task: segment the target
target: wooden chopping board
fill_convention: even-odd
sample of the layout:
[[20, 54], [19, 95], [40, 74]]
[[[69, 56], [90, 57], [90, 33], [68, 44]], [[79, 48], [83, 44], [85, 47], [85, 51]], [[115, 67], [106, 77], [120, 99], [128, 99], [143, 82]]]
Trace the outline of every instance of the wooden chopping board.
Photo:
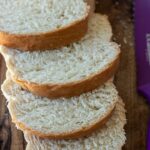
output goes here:
[[[107, 0], [102, 0], [97, 1], [96, 11], [99, 12], [104, 13], [108, 15], [112, 25], [114, 34], [114, 40], [121, 44], [121, 52], [122, 50], [121, 62], [119, 70], [115, 78], [115, 82], [118, 90], [126, 105], [127, 115], [127, 124], [125, 128], [126, 130], [127, 140], [125, 145], [123, 149], [126, 150], [146, 150], [146, 137], [148, 117], [150, 116], [150, 110], [146, 102], [143, 97], [139, 96], [136, 91], [136, 73], [135, 60], [134, 47], [133, 28], [132, 13], [131, 8], [131, 4], [130, 0], [125, 1], [121, 0], [119, 1]], [[25, 150], [25, 141], [22, 132], [17, 130], [12, 123], [6, 106], [6, 102], [1, 92], [0, 95], [0, 150]], [[5, 77], [5, 72], [6, 68], [1, 55], [0, 58], [0, 84], [2, 83]]]

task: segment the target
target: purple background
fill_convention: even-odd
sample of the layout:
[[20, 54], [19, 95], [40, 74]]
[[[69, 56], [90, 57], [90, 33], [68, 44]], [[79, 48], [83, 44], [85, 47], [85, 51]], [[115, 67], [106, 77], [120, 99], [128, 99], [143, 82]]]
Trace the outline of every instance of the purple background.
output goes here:
[[[150, 65], [148, 61], [146, 56], [147, 54], [147, 45], [146, 34], [150, 33], [150, 0], [135, 0], [135, 40], [136, 50], [137, 68], [137, 77], [138, 91], [146, 97], [150, 105]], [[150, 121], [149, 123], [148, 135], [147, 142], [147, 149], [150, 150]]]

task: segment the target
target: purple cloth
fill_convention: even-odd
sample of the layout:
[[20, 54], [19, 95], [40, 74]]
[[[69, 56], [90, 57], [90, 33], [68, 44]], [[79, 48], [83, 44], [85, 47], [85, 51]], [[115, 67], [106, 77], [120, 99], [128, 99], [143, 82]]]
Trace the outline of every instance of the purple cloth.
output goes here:
[[[150, 105], [150, 0], [135, 0], [135, 39], [136, 51], [137, 69], [137, 80], [138, 90], [141, 94], [147, 98], [147, 100], [149, 103]], [[147, 140], [147, 150], [150, 150], [150, 122], [149, 125]]]
[[135, 0], [135, 41], [136, 49], [137, 69], [138, 87], [139, 91], [146, 96], [149, 101], [150, 101], [150, 0]]

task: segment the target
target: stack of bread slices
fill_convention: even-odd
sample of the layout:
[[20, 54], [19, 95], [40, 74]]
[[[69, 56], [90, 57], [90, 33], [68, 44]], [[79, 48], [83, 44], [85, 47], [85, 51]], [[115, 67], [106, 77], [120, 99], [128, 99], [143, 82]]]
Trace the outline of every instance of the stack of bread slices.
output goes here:
[[111, 41], [112, 35], [112, 29], [107, 16], [92, 12], [94, 9], [94, 0], [28, 0], [0, 0], [0, 8], [1, 12], [0, 25], [0, 52], [3, 56], [7, 65], [6, 79], [3, 84], [1, 89], [8, 102], [8, 108], [13, 122], [17, 128], [23, 131], [27, 144], [26, 150], [120, 150], [124, 144], [126, 139], [124, 130], [124, 126], [126, 122], [125, 111], [123, 100], [119, 96], [115, 86], [113, 83], [113, 78], [119, 65], [120, 49], [118, 44]]

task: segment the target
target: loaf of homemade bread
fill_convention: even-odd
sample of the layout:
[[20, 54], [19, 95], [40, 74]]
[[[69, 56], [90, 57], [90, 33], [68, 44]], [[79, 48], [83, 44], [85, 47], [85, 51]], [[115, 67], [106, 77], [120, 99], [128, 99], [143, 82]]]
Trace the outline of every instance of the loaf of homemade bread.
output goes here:
[[89, 12], [90, 8], [85, 0], [14, 0], [5, 1], [7, 0], [1, 0], [0, 3], [0, 44], [13, 48], [15, 48], [23, 51], [28, 50], [32, 51], [37, 50], [41, 50], [52, 49], [64, 46], [79, 40], [84, 36], [87, 31], [87, 25]]
[[120, 98], [112, 115], [112, 116], [105, 126], [102, 127], [102, 128], [95, 132], [90, 136], [74, 140], [55, 140], [41, 139], [38, 137], [30, 134], [26, 132], [24, 133], [27, 144], [26, 150], [121, 150], [123, 145], [125, 144], [125, 140], [126, 140], [124, 129], [123, 129], [126, 122], [125, 112], [124, 105], [121, 99]]
[[17, 125], [19, 129], [23, 130], [44, 138], [59, 139], [77, 138], [89, 134], [98, 128], [100, 128], [108, 119], [111, 115], [115, 107], [115, 105], [118, 99], [118, 94], [116, 89], [112, 82], [110, 81], [106, 83], [100, 88], [97, 89], [92, 92], [87, 93], [83, 94], [78, 97], [74, 97], [67, 99], [66, 98], [50, 99], [33, 95], [33, 94], [24, 90], [18, 85], [8, 78], [2, 86], [2, 90], [4, 95], [7, 99], [8, 103], [8, 108], [11, 115], [12, 121]]
[[120, 51], [119, 46], [115, 43], [110, 41], [112, 36], [112, 32], [110, 24], [106, 15], [94, 14], [91, 18], [89, 22], [89, 29], [87, 35], [80, 41], [72, 44], [66, 47], [52, 51], [47, 50], [43, 52], [39, 51], [35, 52], [21, 52], [15, 49], [11, 49], [3, 46], [0, 47], [0, 51], [4, 57], [9, 71], [10, 71], [13, 81], [19, 84], [24, 88], [39, 96], [44, 96], [49, 98], [68, 97], [77, 96], [85, 92], [88, 92], [100, 86], [101, 85], [113, 76], [117, 69], [119, 62]]

